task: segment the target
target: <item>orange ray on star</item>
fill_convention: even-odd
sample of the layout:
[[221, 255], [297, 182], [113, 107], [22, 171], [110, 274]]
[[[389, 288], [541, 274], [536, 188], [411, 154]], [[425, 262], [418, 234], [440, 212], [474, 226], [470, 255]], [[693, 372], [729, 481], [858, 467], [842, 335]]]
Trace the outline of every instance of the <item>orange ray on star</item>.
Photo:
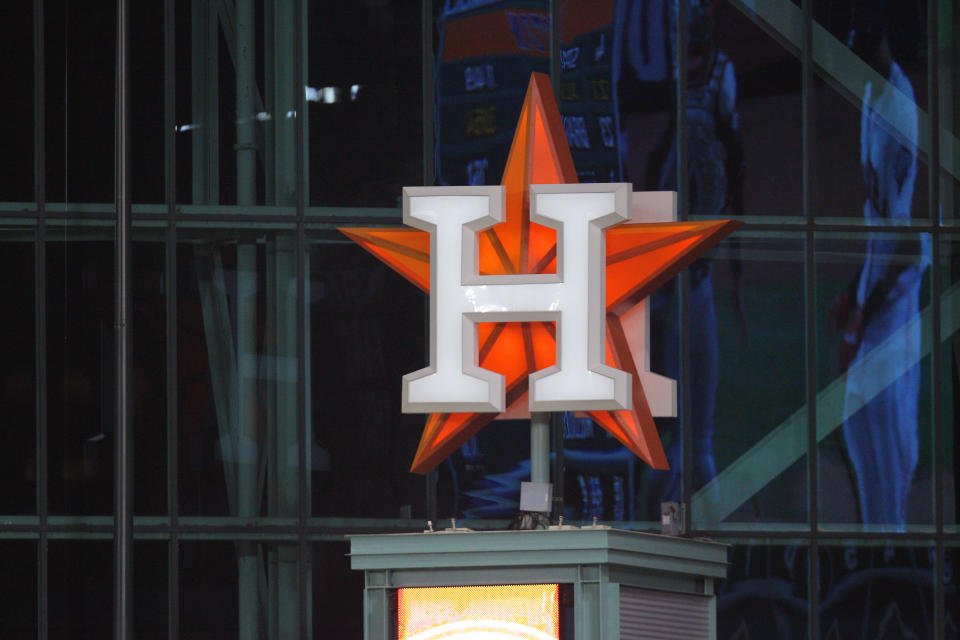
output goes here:
[[[645, 395], [639, 381], [638, 370], [619, 317], [741, 225], [737, 221], [722, 220], [699, 222], [623, 224], [606, 231], [607, 278], [606, 283], [607, 321], [606, 362], [633, 375], [632, 410], [590, 412], [589, 416], [652, 467], [665, 470], [669, 466]], [[556, 272], [556, 233], [552, 229], [529, 221], [529, 185], [578, 182], [558, 109], [546, 75], [532, 74], [501, 183], [506, 189], [506, 221], [478, 234], [478, 261], [481, 275]], [[555, 364], [555, 326], [551, 323], [482, 323], [478, 325], [479, 362], [481, 366], [505, 376], [507, 411], [527, 394], [528, 374]], [[429, 233], [409, 228], [345, 228], [342, 232], [424, 291], [429, 291]], [[430, 414], [410, 471], [426, 474], [498, 415], [490, 413]]]

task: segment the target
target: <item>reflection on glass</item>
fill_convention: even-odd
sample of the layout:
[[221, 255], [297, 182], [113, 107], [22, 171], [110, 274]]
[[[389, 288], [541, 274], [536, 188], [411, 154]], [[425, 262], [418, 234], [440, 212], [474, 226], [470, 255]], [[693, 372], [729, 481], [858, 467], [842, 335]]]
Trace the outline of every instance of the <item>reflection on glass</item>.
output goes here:
[[943, 395], [942, 415], [943, 433], [941, 456], [943, 460], [943, 522], [956, 532], [960, 510], [960, 492], [955, 484], [960, 476], [960, 333], [960, 247], [956, 236], [948, 236], [943, 243], [940, 266], [944, 275], [942, 280], [948, 285], [941, 295], [941, 333], [942, 345], [941, 358], [942, 366], [941, 370]]
[[807, 583], [809, 550], [801, 545], [767, 546], [756, 544], [737, 544], [731, 548], [728, 578], [716, 584], [717, 602], [717, 638], [735, 640], [754, 638], [778, 638], [784, 640], [803, 640], [807, 638], [808, 594]]
[[919, 640], [933, 638], [933, 603], [935, 550], [931, 547], [915, 547], [887, 545], [822, 547], [818, 556], [820, 576], [820, 636], [824, 638], [915, 638]]
[[[855, 258], [860, 263], [851, 281], [833, 300], [829, 308], [830, 320], [838, 338], [837, 359], [843, 383], [842, 432], [846, 455], [852, 470], [858, 497], [859, 521], [865, 524], [904, 526], [908, 521], [907, 506], [919, 455], [919, 419], [918, 406], [921, 390], [921, 351], [920, 290], [929, 262], [929, 236], [922, 234], [907, 236], [890, 233], [872, 232], [867, 236], [863, 253]], [[865, 214], [871, 219], [879, 215], [872, 200], [864, 205]], [[889, 202], [880, 190], [877, 202]], [[825, 265], [824, 274], [830, 277], [832, 269]]]
[[34, 289], [36, 282], [34, 272], [34, 230], [5, 227], [1, 230], [6, 240], [0, 253], [0, 271], [6, 275], [0, 296], [4, 310], [2, 327], [4, 339], [0, 345], [0, 414], [4, 417], [4, 426], [0, 431], [0, 484], [4, 489], [0, 494], [0, 514], [21, 514], [36, 513], [36, 491], [35, 368]]
[[[928, 216], [925, 190], [916, 191], [920, 115], [927, 117], [918, 106], [914, 87], [925, 78], [921, 31], [911, 32], [906, 25], [917, 24], [920, 6], [903, 3], [878, 3], [858, 0], [845, 9], [822, 17], [832, 34], [815, 24], [818, 46], [814, 56], [824, 77], [860, 111], [856, 113], [839, 103], [839, 96], [831, 89], [819, 87], [817, 97], [819, 112], [814, 132], [818, 159], [813, 163], [815, 200], [815, 211], [820, 215], [843, 216], [856, 220], [853, 198], [857, 193], [848, 186], [856, 181], [863, 185], [862, 208], [867, 224], [908, 224], [911, 217]], [[859, 121], [859, 140], [852, 139], [854, 117]], [[853, 173], [856, 169], [860, 175], [857, 180]]]
[[499, 184], [531, 72], [549, 73], [550, 33], [550, 3], [541, 0], [519, 3], [512, 2], [445, 0], [437, 22], [436, 169], [439, 184], [462, 185]]
[[945, 631], [944, 636], [953, 640], [960, 637], [960, 600], [958, 596], [958, 568], [960, 568], [960, 546], [946, 546], [945, 552], [943, 580], [944, 586], [944, 612], [943, 627]]
[[49, 545], [48, 594], [48, 637], [52, 640], [97, 640], [112, 636], [113, 571], [112, 542], [106, 541], [51, 540]]
[[[691, 516], [695, 527], [709, 528], [715, 525], [764, 521], [801, 522], [807, 521], [805, 449], [801, 444], [806, 436], [804, 366], [803, 244], [798, 236], [740, 233], [735, 240], [722, 244], [711, 255], [712, 275], [708, 273], [709, 294], [698, 290], [696, 264], [692, 270], [689, 315], [690, 397], [693, 453]], [[664, 316], [665, 333], [675, 342], [669, 356], [677, 359], [676, 317]]]
[[[688, 213], [692, 216], [715, 216], [742, 213], [742, 147], [740, 142], [736, 79], [733, 61], [717, 46], [714, 5], [707, 3], [692, 3], [687, 8], [687, 76], [686, 97], [687, 141], [689, 150], [687, 185]], [[627, 122], [621, 160], [635, 185], [654, 190], [678, 190], [676, 110], [670, 108], [668, 119], [654, 135], [640, 124], [647, 121], [628, 116], [667, 110], [663, 100], [674, 95], [678, 75], [676, 67], [677, 2], [623, 2], [618, 11], [623, 72], [618, 81], [621, 122]], [[713, 442], [719, 360], [716, 309], [712, 278], [713, 267], [709, 259], [700, 259], [690, 268], [689, 309], [690, 384], [695, 389], [685, 423], [692, 431], [693, 486], [700, 488], [717, 476]], [[666, 286], [651, 296], [651, 331], [655, 346], [651, 361], [653, 369], [676, 380], [680, 379], [679, 352], [679, 318], [676, 313], [675, 287]], [[676, 432], [666, 450], [671, 472], [651, 474], [652, 492], [660, 495], [661, 501], [679, 501], [681, 488], [682, 439]], [[740, 260], [736, 256], [731, 262], [738, 320], [743, 328]], [[660, 506], [650, 505], [651, 518]]]
[[291, 516], [298, 513], [297, 382], [296, 243], [288, 233], [265, 231], [249, 235], [191, 232], [184, 230], [178, 252], [178, 349], [180, 417], [180, 506], [184, 515]]
[[180, 637], [213, 640], [272, 638], [285, 640], [299, 637], [299, 570], [297, 545], [251, 541], [213, 542], [183, 541], [180, 551]]
[[113, 226], [101, 228], [49, 228], [46, 250], [46, 267], [48, 470], [49, 509], [54, 514], [113, 514], [113, 456], [115, 367], [113, 270], [114, 264]]
[[3, 637], [13, 640], [31, 640], [37, 637], [37, 545], [35, 541], [12, 540], [1, 540], [0, 545], [0, 564], [3, 568], [4, 578], [0, 583], [0, 600], [3, 604], [3, 615], [0, 621]]

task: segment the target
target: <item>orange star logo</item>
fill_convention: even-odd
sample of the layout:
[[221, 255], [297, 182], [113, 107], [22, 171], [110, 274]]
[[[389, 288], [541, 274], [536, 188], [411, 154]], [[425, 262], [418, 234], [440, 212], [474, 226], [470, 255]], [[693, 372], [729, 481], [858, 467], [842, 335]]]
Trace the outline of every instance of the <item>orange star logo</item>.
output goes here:
[[[632, 375], [632, 410], [588, 412], [588, 415], [643, 460], [658, 470], [669, 467], [640, 378], [638, 365], [623, 318], [647, 296], [741, 225], [739, 221], [711, 221], [656, 223], [624, 223], [606, 231], [606, 299], [607, 317], [606, 362]], [[546, 74], [532, 74], [501, 183], [506, 188], [506, 221], [479, 234], [479, 274], [496, 275], [556, 272], [556, 231], [530, 221], [528, 201], [531, 184], [561, 184], [578, 182], [559, 112]], [[555, 324], [547, 322], [527, 323], [478, 323], [479, 365], [505, 377], [507, 415], [527, 394], [529, 374], [555, 364]], [[425, 292], [430, 290], [430, 234], [411, 228], [341, 228], [342, 232]], [[491, 413], [430, 414], [411, 468], [413, 473], [427, 473], [499, 415]]]

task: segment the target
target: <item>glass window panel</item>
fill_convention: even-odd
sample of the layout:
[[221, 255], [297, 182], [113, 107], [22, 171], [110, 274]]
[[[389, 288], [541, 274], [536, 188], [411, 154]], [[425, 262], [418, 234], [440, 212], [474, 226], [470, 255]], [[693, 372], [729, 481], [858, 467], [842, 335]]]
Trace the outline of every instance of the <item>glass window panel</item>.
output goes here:
[[34, 127], [35, 123], [34, 108], [34, 8], [31, 2], [17, 2], [7, 8], [0, 29], [0, 41], [4, 42], [8, 63], [0, 67], [0, 86], [4, 87], [5, 98], [0, 109], [0, 138], [5, 142], [0, 149], [0, 166], [4, 167], [4, 174], [0, 186], [0, 200], [21, 201], [34, 201]]
[[960, 599], [958, 593], [957, 585], [960, 578], [957, 573], [960, 568], [960, 546], [954, 543], [945, 547], [945, 559], [943, 580], [944, 584], [944, 616], [943, 625], [945, 638], [955, 640], [960, 637]]
[[363, 638], [363, 609], [364, 575], [362, 571], [358, 571], [350, 569], [349, 548], [348, 543], [330, 542], [312, 544], [311, 575], [311, 597], [308, 602], [312, 606], [313, 638]]
[[49, 508], [51, 513], [75, 515], [108, 514], [113, 512], [114, 419], [115, 369], [114, 301], [114, 231], [112, 223], [80, 226], [48, 226], [46, 250], [47, 398], [48, 435], [47, 439]]
[[817, 77], [811, 89], [813, 102], [811, 130], [812, 211], [819, 216], [845, 222], [908, 224], [911, 219], [930, 219], [927, 177], [930, 125], [927, 109], [927, 64], [925, 34], [926, 13], [919, 3], [875, 3], [863, 1], [840, 3], [829, 0], [817, 0], [814, 10], [813, 59]]
[[108, 541], [51, 540], [49, 544], [48, 595], [48, 623], [50, 640], [70, 639], [97, 640], [111, 636], [113, 628], [113, 543]]
[[133, 580], [134, 636], [140, 640], [163, 640], [168, 638], [168, 543], [164, 541], [145, 541], [139, 540], [134, 543], [133, 554], [134, 567]]
[[130, 100], [129, 109], [130, 127], [129, 131], [131, 148], [130, 163], [132, 198], [135, 203], [160, 203], [165, 201], [164, 184], [165, 177], [164, 150], [164, 2], [131, 3], [129, 21], [130, 37], [129, 64]]
[[0, 564], [3, 568], [4, 578], [0, 583], [0, 601], [4, 604], [0, 616], [0, 628], [4, 637], [13, 640], [31, 640], [37, 637], [36, 629], [38, 624], [37, 611], [37, 543], [33, 541], [3, 539], [0, 543]]
[[820, 638], [914, 638], [921, 640], [934, 638], [933, 624], [934, 604], [934, 567], [935, 549], [931, 546], [912, 546], [880, 541], [874, 545], [852, 542], [848, 545], [822, 546], [818, 555], [820, 578]]
[[809, 549], [802, 544], [790, 544], [787, 540], [775, 546], [752, 542], [728, 541], [733, 545], [730, 550], [730, 565], [726, 579], [718, 581], [714, 588], [717, 594], [717, 638], [727, 639], [776, 637], [786, 640], [805, 640], [808, 636], [808, 577]]
[[[353, 243], [312, 243], [307, 273], [310, 381], [311, 503], [313, 516], [388, 517], [425, 517], [423, 477], [408, 473], [427, 416], [400, 413], [402, 376], [425, 366], [426, 300], [422, 292]], [[441, 509], [441, 516], [457, 515]]]
[[9, 224], [0, 228], [5, 240], [0, 257], [0, 269], [5, 275], [2, 295], [4, 310], [2, 325], [5, 339], [0, 344], [0, 382], [0, 415], [4, 416], [4, 426], [0, 432], [0, 485], [6, 488], [0, 495], [0, 514], [36, 514], [36, 384], [35, 369], [36, 347], [35, 312], [35, 232], [33, 228]]
[[159, 515], [167, 512], [167, 460], [166, 451], [167, 433], [166, 416], [166, 295], [164, 229], [136, 228], [131, 250], [132, 262], [131, 320], [132, 378], [132, 407], [135, 449], [134, 456], [134, 489], [136, 497], [134, 508], [137, 515]]
[[250, 541], [191, 541], [182, 541], [180, 549], [180, 637], [202, 640], [224, 640], [249, 637], [296, 638], [299, 633], [299, 570], [297, 545]]
[[[784, 47], [785, 35], [772, 25], [769, 6], [725, 2], [687, 4], [687, 84], [686, 89], [688, 213], [692, 216], [751, 215], [797, 216], [802, 214], [801, 72], [799, 58]], [[677, 190], [676, 112], [677, 2], [631, 2], [607, 3], [614, 18], [613, 29], [598, 29], [592, 3], [568, 0], [561, 11], [562, 68], [565, 82], [573, 83], [575, 100], [562, 102], [571, 140], [575, 162], [585, 181], [608, 180], [617, 164], [617, 147], [622, 175], [640, 189]], [[613, 107], [606, 101], [604, 88], [610, 73], [610, 57], [605, 57], [606, 43], [613, 41], [619, 76], [613, 79], [616, 100]], [[572, 135], [571, 126], [580, 124], [589, 137]]]
[[68, 2], [44, 5], [45, 24], [46, 160], [47, 200], [53, 202], [112, 202], [114, 198], [115, 80], [116, 58], [115, 52], [116, 30], [115, 4]]
[[178, 330], [179, 466], [180, 512], [184, 515], [251, 517], [262, 516], [294, 516], [298, 513], [297, 348], [296, 238], [289, 231], [271, 229], [193, 228], [178, 226]]
[[941, 0], [935, 4], [938, 23], [938, 40], [939, 50], [934, 54], [938, 56], [939, 83], [937, 87], [940, 99], [939, 123], [940, 155], [940, 216], [944, 223], [956, 224], [957, 212], [960, 205], [960, 162], [955, 151], [960, 143], [957, 138], [960, 134], [960, 43], [957, 38], [960, 33], [960, 11], [952, 0]]
[[714, 4], [690, 1], [687, 8], [688, 40], [687, 134], [689, 178], [689, 212], [691, 216], [797, 216], [802, 215], [802, 124], [801, 71], [799, 58], [785, 47], [786, 36], [771, 25], [770, 5], [752, 4], [753, 10], [740, 1], [722, 1]]
[[957, 532], [960, 495], [956, 488], [956, 482], [960, 475], [960, 333], [960, 256], [960, 238], [950, 235], [945, 237], [942, 247], [941, 260], [941, 281], [945, 287], [941, 297], [941, 387], [943, 391], [942, 422], [943, 496], [944, 524], [950, 531]]
[[[295, 85], [292, 75], [294, 38], [292, 2], [265, 3], [260, 0], [235, 4], [204, 0], [176, 0], [176, 129], [178, 202], [196, 204], [291, 204], [295, 179], [293, 134], [297, 105], [293, 99]], [[273, 15], [264, 15], [265, 5], [273, 7]], [[276, 43], [276, 54], [268, 47]], [[268, 69], [267, 60], [277, 63]]]
[[[688, 424], [692, 430], [692, 521], [694, 528], [765, 528], [761, 523], [805, 523], [807, 516], [805, 338], [803, 275], [804, 251], [803, 235], [738, 232], [688, 270], [691, 290], [688, 305], [691, 413]], [[663, 338], [676, 340], [675, 318], [667, 326]], [[680, 458], [680, 450], [675, 442], [669, 445], [672, 462]], [[658, 305], [657, 294], [652, 298], [655, 311]]]
[[306, 95], [310, 203], [316, 205], [393, 206], [399, 201], [402, 186], [423, 184], [422, 137], [421, 3], [408, 0], [371, 1], [365, 0], [347, 3], [332, 3], [321, 0], [309, 0], [306, 5], [309, 19], [305, 35], [305, 56], [308, 61]]
[[[596, 121], [588, 123], [594, 134], [590, 143], [593, 149], [587, 151], [582, 144], [571, 144], [575, 163], [580, 172], [592, 170], [591, 164], [600, 169], [599, 174], [609, 173], [601, 168], [618, 164], [617, 178], [633, 183], [635, 190], [658, 190], [664, 182], [664, 176], [676, 176], [677, 146], [675, 137], [676, 71], [676, 2], [618, 2], [612, 12], [612, 37], [608, 36], [609, 30], [594, 24], [588, 2], [568, 1], [560, 15], [562, 51], [561, 68], [565, 85], [572, 87], [559, 95], [561, 108], [567, 119], [568, 136], [577, 140], [576, 131], [587, 109], [596, 111]], [[593, 96], [594, 80], [598, 83], [598, 98], [603, 96], [603, 79], [608, 72], [612, 88], [616, 150], [611, 149], [609, 136], [604, 135], [609, 104]], [[579, 75], [590, 76], [590, 86], [579, 87], [588, 78], [578, 79]], [[597, 175], [592, 181], [609, 181], [605, 175]], [[588, 157], [588, 152], [598, 157], [592, 164]], [[604, 51], [596, 61], [601, 43]]]
[[817, 241], [816, 311], [818, 320], [818, 375], [817, 416], [820, 486], [827, 489], [820, 494], [820, 521], [826, 525], [858, 529], [902, 530], [912, 525], [921, 526], [933, 523], [933, 483], [930, 354], [929, 280], [930, 240], [926, 234], [901, 234], [874, 232], [868, 235], [821, 235]]
[[[618, 14], [615, 1], [592, 2], [581, 0], [567, 0], [558, 4], [560, 26], [561, 76], [557, 95], [569, 144], [580, 182], [619, 182], [621, 173], [617, 139], [618, 128], [616, 84], [613, 74], [614, 67], [623, 68], [626, 75], [637, 71], [617, 57], [629, 62], [624, 46], [617, 50], [614, 44], [620, 44], [619, 34], [633, 46], [639, 39], [650, 49], [647, 39], [663, 45], [663, 21], [651, 20], [655, 33], [640, 33], [639, 22], [630, 22], [622, 16], [632, 14], [628, 8]], [[625, 106], [619, 115], [623, 118], [636, 111]], [[624, 75], [620, 81], [626, 84], [630, 81]]]
[[550, 30], [549, 3], [543, 0], [473, 4], [448, 0], [438, 4], [435, 45], [436, 73], [435, 152], [437, 177], [440, 184], [459, 185], [499, 184], [530, 77], [531, 72], [549, 73]]

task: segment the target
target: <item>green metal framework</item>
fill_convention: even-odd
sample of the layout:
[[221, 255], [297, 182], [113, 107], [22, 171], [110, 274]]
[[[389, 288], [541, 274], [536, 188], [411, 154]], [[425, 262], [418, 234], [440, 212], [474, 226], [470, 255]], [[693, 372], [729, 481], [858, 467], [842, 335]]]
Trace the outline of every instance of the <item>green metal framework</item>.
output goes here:
[[[133, 235], [165, 244], [165, 280], [177, 282], [177, 247], [189, 242], [199, 269], [198, 279], [220, 436], [240, 442], [252, 422], [251, 399], [258, 393], [269, 399], [264, 421], [266, 454], [256, 464], [224, 463], [231, 517], [185, 517], [178, 512], [177, 287], [167, 288], [166, 407], [167, 515], [133, 518], [134, 539], [168, 542], [169, 638], [179, 638], [179, 544], [185, 540], [227, 540], [237, 543], [240, 616], [241, 638], [310, 638], [311, 542], [343, 541], [349, 533], [421, 530], [421, 519], [321, 518], [309, 514], [310, 474], [305, 473], [310, 435], [309, 246], [331, 241], [330, 230], [340, 224], [398, 224], [400, 212], [392, 208], [309, 207], [309, 123], [303, 90], [309, 57], [306, 29], [309, 4], [306, 0], [196, 0], [190, 4], [192, 117], [206, 125], [192, 135], [192, 204], [182, 204], [176, 181], [176, 2], [164, 0], [165, 202], [132, 205]], [[959, 86], [956, 42], [960, 16], [948, 0], [928, 4], [928, 109], [921, 114], [921, 154], [927, 161], [929, 211], [908, 227], [871, 227], [871, 231], [927, 233], [933, 238], [932, 302], [919, 319], [933, 370], [934, 523], [905, 530], [826, 530], [819, 521], [818, 444], [841, 424], [843, 378], [817, 392], [816, 322], [813, 293], [816, 240], [864, 231], [862, 220], [818, 218], [811, 205], [812, 91], [814, 77], [825, 79], [855, 103], [865, 66], [813, 21], [813, 0], [805, 0], [800, 8], [787, 0], [734, 0], [734, 4], [801, 59], [803, 73], [804, 217], [745, 217], [745, 232], [793, 233], [805, 239], [807, 403], [714, 480], [742, 498], [760, 490], [783, 469], [806, 456], [809, 520], [801, 525], [699, 529], [691, 533], [738, 543], [762, 539], [773, 544], [801, 544], [816, 558], [818, 547], [850, 543], [879, 544], [890, 542], [935, 549], [934, 627], [937, 639], [944, 637], [944, 550], [960, 544], [960, 528], [944, 521], [943, 451], [949, 428], [943, 417], [945, 345], [955, 345], [960, 324], [958, 285], [948, 286], [943, 244], [960, 239], [956, 226], [955, 206], [948, 189], [960, 172], [960, 145], [952, 133], [959, 110], [956, 95], [940, 96], [939, 86]], [[47, 480], [47, 349], [46, 246], [65, 227], [91, 238], [112, 239], [117, 212], [111, 203], [50, 202], [47, 197], [45, 94], [47, 61], [43, 57], [45, 0], [35, 0], [35, 194], [33, 202], [0, 202], [0, 224], [7, 242], [31, 242], [35, 248], [35, 274], [37, 487], [36, 515], [0, 515], [0, 539], [38, 540], [39, 640], [47, 640], [46, 602], [49, 540], [111, 539], [115, 533], [112, 516], [64, 516], [50, 513]], [[257, 350], [253, 342], [259, 309], [254, 302], [231, 315], [224, 300], [222, 245], [198, 240], [192, 232], [204, 229], [250, 230], [229, 247], [237, 255], [240, 290], [253, 285], [241, 275], [265, 271], [267, 286], [270, 358], [295, 364], [290, 376], [247, 376], [240, 358]], [[236, 205], [220, 205], [219, 74], [222, 37], [236, 76], [236, 181], [239, 186]], [[422, 4], [422, 104], [433, 105], [432, 2]], [[433, 109], [423, 109], [423, 183], [433, 184]], [[708, 487], [692, 492], [688, 458], [684, 496], [697, 522]], [[258, 29], [264, 44], [264, 86], [258, 86], [252, 44]], [[808, 593], [810, 637], [819, 633], [816, 587]], [[680, 168], [687, 165], [683, 109], [678, 109]], [[254, 128], [253, 121], [260, 111], [294, 116], [274, 119], [270, 127]], [[425, 486], [432, 517], [436, 518], [436, 482], [428, 476]], [[681, 215], [686, 204], [685, 170], [679, 170]], [[810, 562], [807, 584], [818, 585], [818, 565]], [[267, 485], [265, 513], [257, 503], [258, 487]], [[472, 528], [499, 527], [503, 522], [462, 522]], [[261, 171], [264, 188], [261, 202], [253, 190]], [[680, 81], [678, 104], [685, 104], [685, 83]], [[638, 528], [653, 528], [656, 523], [627, 523]], [[738, 506], [729, 502], [718, 520]]]

